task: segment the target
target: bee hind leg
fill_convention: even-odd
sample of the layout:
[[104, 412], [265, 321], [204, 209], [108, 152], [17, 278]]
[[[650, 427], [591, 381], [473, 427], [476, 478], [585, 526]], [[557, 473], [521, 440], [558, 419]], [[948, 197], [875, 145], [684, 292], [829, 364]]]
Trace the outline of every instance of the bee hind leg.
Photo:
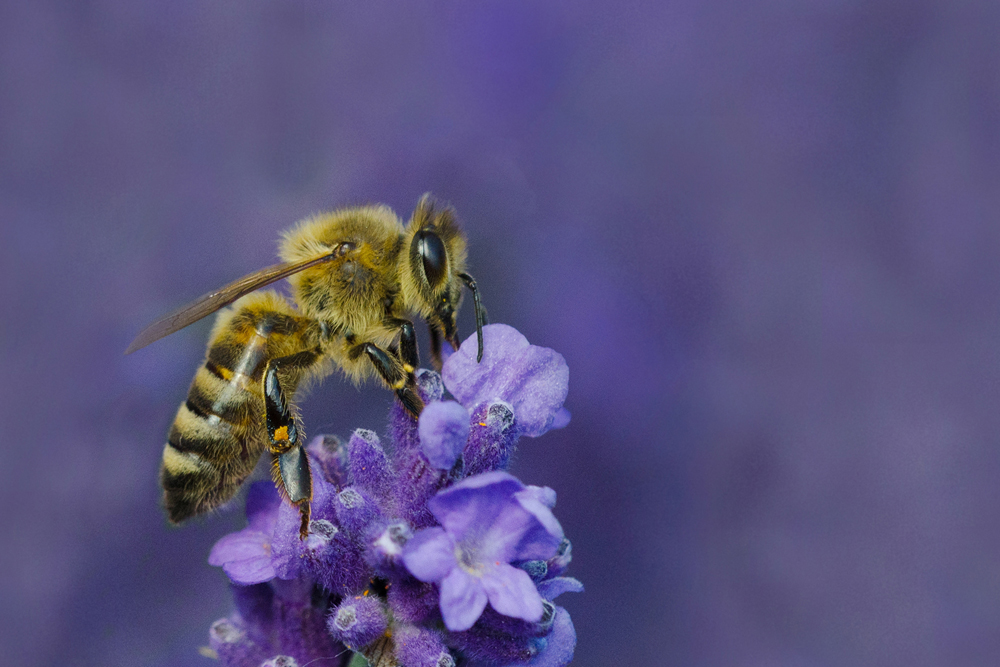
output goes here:
[[304, 539], [308, 533], [310, 519], [312, 491], [310, 467], [307, 455], [301, 445], [300, 431], [288, 406], [278, 375], [278, 369], [282, 366], [308, 366], [315, 358], [315, 353], [307, 352], [268, 361], [263, 377], [263, 390], [265, 406], [265, 419], [272, 459], [272, 477], [288, 500], [297, 507], [301, 515], [300, 538]]

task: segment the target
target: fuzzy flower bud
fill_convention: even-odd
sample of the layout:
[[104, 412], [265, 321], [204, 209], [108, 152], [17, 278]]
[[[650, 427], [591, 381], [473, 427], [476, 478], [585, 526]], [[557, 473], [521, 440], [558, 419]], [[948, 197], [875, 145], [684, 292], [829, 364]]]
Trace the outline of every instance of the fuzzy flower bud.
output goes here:
[[381, 517], [381, 512], [371, 497], [359, 487], [350, 486], [337, 493], [335, 502], [337, 520], [350, 537], [357, 539], [361, 538], [367, 531], [370, 524]]
[[358, 428], [352, 435], [347, 446], [351, 480], [354, 485], [362, 487], [375, 497], [381, 499], [388, 497], [389, 493], [391, 476], [386, 455], [379, 438], [373, 431]]
[[259, 664], [265, 657], [261, 648], [249, 638], [245, 632], [228, 619], [224, 618], [213, 623], [209, 632], [210, 647], [216, 654], [223, 667], [237, 667], [247, 664]]
[[331, 635], [353, 650], [359, 650], [384, 634], [388, 625], [386, 611], [383, 603], [376, 596], [355, 596], [344, 599], [341, 604], [332, 610], [328, 618], [327, 627]]
[[394, 635], [397, 657], [402, 667], [454, 667], [456, 662], [444, 644], [440, 634], [431, 630], [414, 626], [400, 626]]

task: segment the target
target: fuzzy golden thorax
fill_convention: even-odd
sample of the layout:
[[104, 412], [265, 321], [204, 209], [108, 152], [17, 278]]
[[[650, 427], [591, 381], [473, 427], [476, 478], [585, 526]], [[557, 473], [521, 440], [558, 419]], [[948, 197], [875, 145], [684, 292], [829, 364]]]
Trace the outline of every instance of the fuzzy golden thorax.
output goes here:
[[288, 262], [337, 251], [339, 256], [332, 261], [302, 272], [289, 278], [298, 303], [306, 316], [332, 324], [337, 333], [363, 333], [383, 324], [387, 314], [395, 310], [392, 306], [398, 291], [398, 257], [402, 242], [403, 226], [393, 212], [385, 206], [350, 209], [308, 219], [286, 234], [280, 249], [281, 257]]

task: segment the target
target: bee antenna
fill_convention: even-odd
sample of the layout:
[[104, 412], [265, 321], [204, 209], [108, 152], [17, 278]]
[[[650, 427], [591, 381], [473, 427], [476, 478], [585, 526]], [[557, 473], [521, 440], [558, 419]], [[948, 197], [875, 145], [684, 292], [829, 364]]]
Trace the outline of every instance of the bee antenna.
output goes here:
[[477, 363], [481, 362], [484, 348], [483, 337], [483, 328], [488, 322], [486, 310], [482, 305], [479, 293], [475, 279], [469, 274], [464, 272], [457, 275], [470, 290], [473, 295], [475, 309], [478, 347]]

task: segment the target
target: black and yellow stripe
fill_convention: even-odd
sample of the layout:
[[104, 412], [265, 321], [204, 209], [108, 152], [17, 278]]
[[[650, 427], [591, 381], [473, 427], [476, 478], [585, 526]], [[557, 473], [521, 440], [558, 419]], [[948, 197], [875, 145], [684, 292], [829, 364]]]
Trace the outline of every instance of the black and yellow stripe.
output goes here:
[[294, 316], [286, 302], [272, 293], [264, 292], [247, 297], [237, 308], [221, 313], [203, 365], [196, 373], [185, 401], [179, 408], [164, 446], [161, 473], [165, 504], [169, 520], [176, 523], [211, 510], [231, 499], [254, 468], [268, 440], [263, 425], [265, 411], [261, 383], [267, 361], [306, 344], [302, 320]]

